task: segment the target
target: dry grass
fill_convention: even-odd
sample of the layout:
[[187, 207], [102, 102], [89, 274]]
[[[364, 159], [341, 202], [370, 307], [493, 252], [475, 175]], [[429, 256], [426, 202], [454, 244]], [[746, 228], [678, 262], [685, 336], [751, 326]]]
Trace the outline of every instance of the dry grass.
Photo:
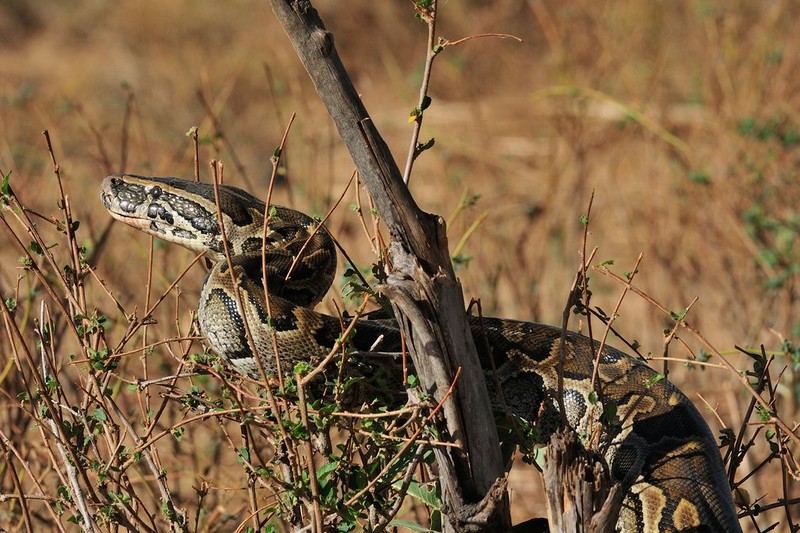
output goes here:
[[[583, 233], [579, 219], [595, 191], [588, 247], [598, 246], [597, 262], [614, 259], [613, 271], [622, 274], [644, 253], [635, 285], [675, 312], [699, 298], [685, 319], [741, 370], [753, 366], [736, 345], [772, 355], [775, 406], [787, 425], [797, 424], [800, 393], [800, 250], [797, 243], [800, 232], [800, 35], [795, 28], [800, 11], [794, 2], [615, 2], [604, 7], [585, 0], [568, 2], [451, 0], [443, 6], [439, 34], [451, 39], [486, 32], [515, 33], [525, 42], [484, 38], [449, 49], [437, 60], [422, 137], [436, 137], [436, 146], [419, 159], [411, 187], [423, 208], [446, 216], [457, 209], [462, 195], [477, 197], [450, 225], [452, 247], [485, 211], [489, 215], [465, 244], [460, 274], [467, 296], [481, 297], [484, 313], [557, 324], [579, 259]], [[0, 5], [0, 168], [25, 206], [44, 215], [35, 226], [53, 255], [29, 253], [42, 276], [17, 261], [31, 241], [26, 222], [6, 209], [0, 264], [2, 298], [17, 298], [16, 312], [5, 315], [0, 346], [3, 458], [0, 468], [0, 528], [23, 530], [25, 513], [37, 524], [51, 523], [58, 501], [32, 496], [23, 510], [18, 492], [55, 498], [57, 449], [46, 447], [47, 424], [30, 401], [39, 392], [35, 333], [42, 301], [53, 316], [52, 371], [62, 378], [61, 406], [108, 407], [101, 384], [80, 362], [90, 348], [117, 347], [130, 326], [124, 315], [141, 317], [194, 258], [186, 251], [163, 247], [112, 223], [99, 204], [97, 185], [110, 172], [191, 176], [193, 149], [185, 131], [199, 125], [202, 160], [225, 160], [227, 180], [263, 196], [270, 171], [269, 158], [292, 111], [298, 114], [285, 154], [290, 178], [276, 191], [275, 201], [321, 215], [346, 185], [353, 167], [290, 46], [264, 2], [89, 2]], [[371, 113], [399, 160], [404, 160], [424, 55], [425, 26], [412, 17], [409, 1], [345, 3], [328, 0], [317, 4]], [[102, 434], [95, 457], [107, 457], [118, 442], [133, 450], [132, 433], [155, 435], [189, 417], [152, 389], [128, 389], [126, 383], [174, 374], [183, 355], [202, 348], [189, 340], [146, 348], [158, 341], [188, 335], [204, 270], [194, 266], [154, 312], [155, 324], [140, 326], [122, 357], [105, 384], [120, 412], [105, 415], [132, 425], [120, 435]], [[225, 530], [244, 521], [249, 503], [236, 453], [240, 436], [234, 426], [194, 421], [181, 441], [163, 437], [151, 448], [177, 506], [190, 508], [190, 523], [204, 530]], [[701, 406], [700, 396], [719, 416], [705, 409], [714, 432], [727, 425], [738, 432], [750, 399], [732, 372], [672, 365], [670, 376]], [[615, 325], [625, 338], [639, 340], [644, 354], [663, 355], [664, 334], [674, 323], [644, 298], [628, 295]], [[787, 457], [784, 467], [760, 471], [744, 485], [752, 497], [775, 503], [786, 483], [789, 497], [800, 497], [798, 482], [779, 473], [799, 475]], [[354, 213], [340, 208], [328, 224], [359, 265], [374, 261]], [[538, 478], [514, 471], [512, 498], [517, 519], [541, 513]], [[162, 528], [156, 468], [141, 467], [131, 482], [143, 496], [136, 504]], [[64, 219], [58, 187], [42, 134], [50, 132], [74, 219], [81, 223], [74, 235], [47, 221]], [[593, 305], [614, 310], [622, 285], [596, 271], [592, 276]], [[668, 354], [678, 358], [700, 353], [702, 342], [681, 329]], [[77, 333], [69, 316], [108, 316], [104, 331]], [[742, 477], [767, 456], [762, 432], [736, 478]], [[77, 247], [84, 247], [92, 272], [71, 280], [63, 265], [82, 271]], [[782, 508], [756, 519], [762, 530], [774, 521], [788, 528]], [[220, 390], [215, 379], [201, 378], [200, 386], [212, 395]], [[209, 491], [198, 507], [197, 491], [205, 482]]]

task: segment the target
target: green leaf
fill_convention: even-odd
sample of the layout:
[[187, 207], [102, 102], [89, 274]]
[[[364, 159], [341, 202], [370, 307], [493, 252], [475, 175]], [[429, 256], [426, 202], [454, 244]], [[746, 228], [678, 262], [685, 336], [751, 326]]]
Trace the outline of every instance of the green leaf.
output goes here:
[[426, 110], [430, 105], [432, 101], [432, 99], [427, 95], [423, 97], [423, 99], [420, 108], [422, 111]]
[[297, 363], [294, 368], [293, 373], [297, 375], [302, 375], [307, 373], [314, 369], [313, 367], [305, 361], [300, 361], [302, 362]]
[[406, 520], [394, 519], [388, 525], [405, 528], [411, 531], [417, 532], [430, 533], [436, 533], [435, 531], [430, 529], [415, 522], [410, 521]]
[[638, 273], [638, 270], [634, 270], [636, 271], [628, 271], [624, 272], [624, 277], [628, 280], [630, 281], [635, 274]]
[[750, 135], [754, 133], [757, 127], [757, 123], [754, 117], [746, 117], [739, 120], [738, 127], [739, 133], [744, 136]]
[[324, 482], [330, 474], [336, 470], [339, 466], [339, 461], [332, 461], [328, 463], [321, 466], [317, 471], [317, 478], [320, 482]]
[[688, 177], [691, 182], [703, 185], [708, 185], [711, 181], [710, 174], [706, 171], [690, 171]]
[[7, 174], [3, 175], [2, 181], [0, 184], [0, 194], [4, 198], [10, 197], [11, 192], [9, 183], [11, 174], [11, 170]]
[[435, 143], [435, 138], [432, 138], [427, 141], [423, 143], [418, 143], [417, 148], [417, 152], [422, 152], [427, 150], [433, 147]]
[[178, 427], [172, 428], [171, 432], [176, 441], [180, 441], [182, 438], [185, 432], [185, 427], [182, 426]]
[[[415, 480], [412, 480], [407, 489], [407, 494], [421, 502], [427, 507], [432, 510], [439, 510], [442, 504], [438, 485], [428, 484], [430, 483], [421, 484]], [[398, 480], [392, 484], [395, 489], [400, 489], [402, 485], [402, 481]]]
[[682, 310], [678, 312], [676, 312], [670, 311], [670, 315], [672, 319], [678, 322], [683, 320], [687, 314], [687, 310]]
[[60, 383], [53, 377], [48, 377], [45, 383], [47, 390], [52, 393], [52, 392], [57, 390], [60, 386]]
[[250, 460], [250, 453], [248, 448], [246, 447], [240, 447], [239, 452], [239, 454], [245, 461], [249, 462]]
[[163, 516], [168, 517], [168, 518], [172, 516], [171, 508], [168, 500], [164, 499], [161, 504], [161, 512]]
[[646, 381], [645, 386], [648, 390], [649, 389], [657, 383], [665, 379], [665, 375], [658, 373], [653, 376]]
[[604, 425], [608, 426], [612, 424], [615, 420], [617, 413], [618, 408], [617, 404], [612, 401], [603, 402], [603, 412], [601, 416], [601, 421]]
[[[416, 481], [412, 480], [408, 487], [407, 494], [420, 501], [430, 508], [433, 509], [440, 509], [441, 505], [441, 500], [436, 486], [430, 486], [426, 484], [420, 484]], [[398, 481], [393, 484], [393, 488], [400, 488], [402, 481]]]

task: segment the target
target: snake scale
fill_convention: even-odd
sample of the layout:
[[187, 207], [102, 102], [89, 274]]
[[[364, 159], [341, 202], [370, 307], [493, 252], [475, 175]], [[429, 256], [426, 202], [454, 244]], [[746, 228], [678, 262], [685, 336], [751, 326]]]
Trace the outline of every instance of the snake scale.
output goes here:
[[[261, 366], [268, 375], [276, 371], [275, 345], [279, 353], [282, 369], [290, 373], [298, 361], [313, 363], [326, 356], [342, 333], [343, 319], [318, 313], [313, 310], [334, 280], [337, 253], [328, 232], [312, 218], [292, 209], [270, 206], [265, 246], [261, 243], [266, 204], [241, 189], [221, 184], [217, 190], [223, 228], [219, 223], [214, 186], [175, 178], [145, 177], [121, 174], [107, 177], [102, 184], [101, 201], [113, 217], [141, 231], [205, 254], [215, 262], [204, 281], [198, 311], [199, 325], [209, 344], [233, 371], [259, 379]], [[608, 442], [604, 456], [613, 479], [622, 483], [625, 494], [616, 529], [627, 532], [688, 531], [741, 532], [720, 455], [711, 432], [692, 402], [666, 379], [659, 380], [645, 363], [608, 346], [603, 348], [594, 389], [591, 382], [597, 344], [576, 333], [566, 334], [562, 400], [568, 424], [580, 434], [590, 427], [603, 427], [601, 438]], [[487, 378], [487, 386], [494, 403], [530, 423], [545, 429], [548, 421], [561, 420], [557, 397], [561, 327], [493, 318], [472, 318], [473, 333]], [[399, 329], [392, 322], [361, 320], [348, 340], [358, 351], [400, 351]], [[599, 404], [589, 405], [592, 390], [598, 397], [617, 406], [610, 424], [599, 425]], [[261, 364], [254, 361], [232, 279], [236, 278], [242, 305]], [[265, 301], [262, 280], [266, 274], [270, 301]], [[226, 260], [224, 236], [231, 261]]]

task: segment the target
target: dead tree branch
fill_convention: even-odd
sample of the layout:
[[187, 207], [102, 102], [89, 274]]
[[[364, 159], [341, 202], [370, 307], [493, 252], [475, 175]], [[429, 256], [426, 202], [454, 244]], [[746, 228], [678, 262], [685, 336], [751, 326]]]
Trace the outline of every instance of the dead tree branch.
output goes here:
[[336, 51], [332, 34], [327, 31], [309, 0], [269, 0], [270, 5], [286, 32], [333, 120], [358, 169], [392, 238], [390, 250], [391, 275], [383, 291], [389, 296], [399, 320], [423, 387], [437, 400], [447, 391], [457, 370], [462, 369], [452, 398], [443, 405], [444, 421], [439, 430], [442, 438], [457, 443], [457, 447], [436, 448], [446, 518], [445, 531], [508, 531], [510, 522], [503, 466], [487, 390], [464, 309], [462, 292], [451, 267], [444, 221], [439, 217], [423, 212], [417, 205], [403, 181], [401, 173], [386, 144], [375, 128]]

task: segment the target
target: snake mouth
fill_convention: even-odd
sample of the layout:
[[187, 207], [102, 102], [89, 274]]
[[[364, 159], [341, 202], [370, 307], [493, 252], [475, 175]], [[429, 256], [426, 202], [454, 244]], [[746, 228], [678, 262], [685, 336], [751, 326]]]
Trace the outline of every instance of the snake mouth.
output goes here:
[[113, 218], [120, 221], [133, 228], [146, 231], [155, 229], [150, 218], [143, 217], [134, 211], [127, 211], [123, 205], [117, 187], [121, 181], [115, 176], [108, 176], [103, 182], [101, 189], [101, 201], [106, 209]]
[[147, 218], [143, 218], [135, 215], [129, 215], [115, 211], [109, 209], [109, 213], [113, 218], [122, 222], [131, 227], [148, 232], [156, 231], [160, 233], [155, 222]]
[[101, 199], [104, 205], [111, 217], [133, 228], [146, 231], [153, 230], [152, 223], [153, 221], [148, 218], [144, 218], [136, 214], [131, 214], [121, 211], [115, 200], [115, 196], [112, 194], [104, 191], [101, 195]]

